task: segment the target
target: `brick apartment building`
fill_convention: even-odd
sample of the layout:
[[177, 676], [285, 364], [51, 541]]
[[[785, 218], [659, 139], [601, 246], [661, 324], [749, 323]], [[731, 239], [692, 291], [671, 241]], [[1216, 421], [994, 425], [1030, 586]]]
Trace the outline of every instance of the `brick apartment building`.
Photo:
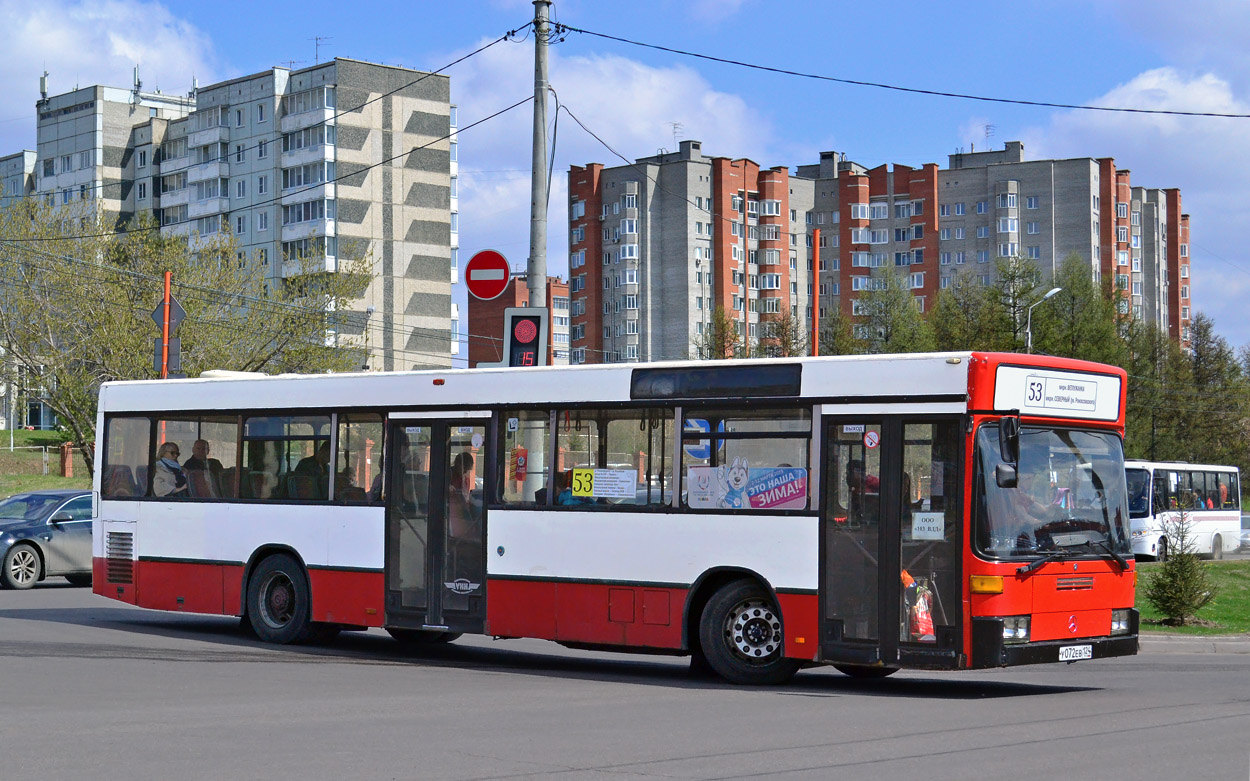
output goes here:
[[874, 270], [888, 266], [904, 272], [922, 310], [962, 271], [981, 284], [993, 283], [996, 258], [1020, 256], [1038, 265], [1049, 278], [1072, 252], [1086, 260], [1095, 281], [1111, 276], [1123, 311], [1159, 327], [1187, 347], [1190, 315], [1188, 225], [1178, 190], [1136, 187], [1111, 158], [1025, 161], [1021, 142], [1008, 142], [1002, 150], [952, 154], [944, 170], [934, 164], [867, 168], [833, 152], [822, 153], [817, 164], [766, 169], [749, 160], [704, 156], [698, 141], [682, 141], [678, 150], [610, 168], [594, 163], [569, 169], [571, 362], [649, 361], [689, 357], [717, 307], [722, 307], [753, 343], [763, 335], [766, 323], [791, 314], [808, 327], [813, 297], [825, 312], [836, 306], [849, 315], [859, 315], [858, 295], [874, 286]]

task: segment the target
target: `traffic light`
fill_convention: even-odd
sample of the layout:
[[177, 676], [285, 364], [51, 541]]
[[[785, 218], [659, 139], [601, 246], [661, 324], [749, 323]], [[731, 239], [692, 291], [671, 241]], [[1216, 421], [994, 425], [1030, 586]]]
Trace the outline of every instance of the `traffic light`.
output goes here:
[[543, 366], [548, 365], [548, 309], [541, 307], [512, 307], [504, 310], [503, 361], [491, 364], [482, 363], [478, 366], [524, 367]]

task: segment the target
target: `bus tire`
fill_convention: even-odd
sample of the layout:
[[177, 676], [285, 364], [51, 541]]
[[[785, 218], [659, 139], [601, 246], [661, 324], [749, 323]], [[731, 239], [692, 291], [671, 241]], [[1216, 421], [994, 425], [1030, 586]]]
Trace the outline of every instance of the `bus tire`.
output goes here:
[[247, 617], [258, 638], [265, 642], [279, 644], [307, 643], [314, 635], [314, 626], [310, 619], [311, 602], [308, 581], [300, 564], [288, 554], [276, 554], [263, 559], [254, 570], [248, 582]]
[[11, 547], [5, 556], [3, 562], [3, 570], [0, 574], [0, 580], [6, 588], [18, 590], [30, 589], [40, 580], [42, 572], [42, 563], [38, 552], [32, 545], [25, 543], [20, 543]]
[[1212, 541], [1212, 549], [1211, 556], [1212, 560], [1222, 560], [1224, 557], [1223, 553], [1222, 540], [1221, 536], [1218, 534], [1214, 534]]
[[1158, 542], [1155, 560], [1158, 562], [1165, 562], [1168, 557], [1168, 546], [1167, 537], [1162, 537]]
[[702, 613], [699, 626], [700, 646], [711, 668], [725, 680], [738, 685], [764, 685], [784, 683], [794, 676], [800, 666], [800, 661], [784, 657], [784, 639], [780, 613], [764, 588], [754, 581], [738, 580], [725, 585], [711, 596]]
[[834, 668], [845, 675], [859, 679], [883, 679], [897, 672], [899, 668], [856, 665], [834, 665]]

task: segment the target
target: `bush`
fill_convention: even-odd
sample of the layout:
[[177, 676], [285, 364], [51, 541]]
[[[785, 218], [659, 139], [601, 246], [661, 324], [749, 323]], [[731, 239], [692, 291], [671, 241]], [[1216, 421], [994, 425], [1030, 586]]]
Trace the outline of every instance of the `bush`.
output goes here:
[[1173, 521], [1163, 523], [1169, 544], [1169, 555], [1160, 568], [1147, 577], [1143, 594], [1149, 603], [1164, 616], [1164, 624], [1180, 626], [1193, 619], [1198, 610], [1209, 604], [1218, 591], [1208, 577], [1205, 565], [1194, 552], [1191, 531], [1191, 518], [1188, 513], [1180, 512]]

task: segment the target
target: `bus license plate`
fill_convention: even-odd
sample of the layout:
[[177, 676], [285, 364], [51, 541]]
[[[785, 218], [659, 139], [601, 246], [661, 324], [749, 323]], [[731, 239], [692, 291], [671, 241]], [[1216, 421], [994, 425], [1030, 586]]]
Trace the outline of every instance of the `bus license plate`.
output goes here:
[[1092, 645], [1080, 645], [1076, 646], [1060, 647], [1058, 661], [1071, 661], [1087, 659], [1092, 659]]

